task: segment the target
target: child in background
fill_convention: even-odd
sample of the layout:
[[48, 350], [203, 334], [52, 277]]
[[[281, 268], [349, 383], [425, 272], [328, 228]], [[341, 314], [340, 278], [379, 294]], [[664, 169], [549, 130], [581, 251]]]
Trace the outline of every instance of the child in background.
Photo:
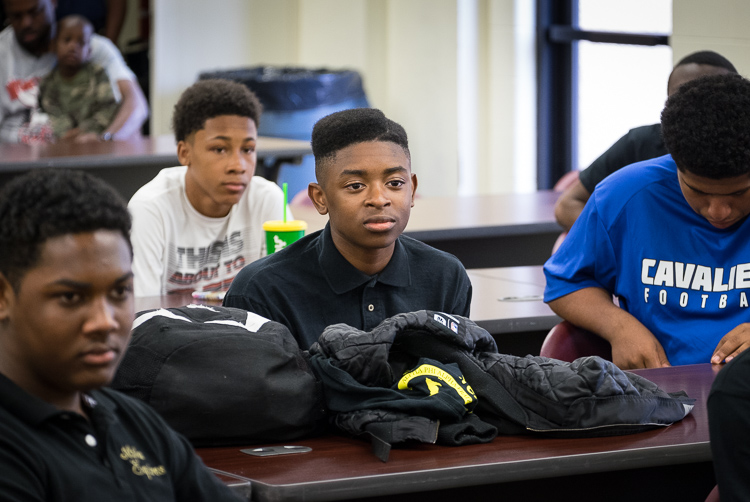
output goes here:
[[57, 67], [41, 81], [39, 94], [40, 111], [48, 116], [54, 138], [79, 142], [110, 140], [113, 136], [107, 130], [117, 112], [119, 105], [115, 98], [110, 80], [105, 70], [101, 67], [89, 62], [91, 51], [90, 41], [93, 30], [91, 23], [82, 16], [72, 15], [59, 20], [57, 36], [53, 40], [53, 51], [57, 58]]

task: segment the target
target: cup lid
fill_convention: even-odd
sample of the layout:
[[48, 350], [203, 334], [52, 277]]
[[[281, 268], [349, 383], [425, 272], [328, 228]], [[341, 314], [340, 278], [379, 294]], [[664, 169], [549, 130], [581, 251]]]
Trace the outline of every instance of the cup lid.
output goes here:
[[277, 232], [292, 231], [299, 231], [307, 229], [307, 225], [306, 221], [300, 220], [289, 220], [285, 222], [281, 220], [271, 220], [263, 223], [263, 229], [266, 231], [273, 231]]

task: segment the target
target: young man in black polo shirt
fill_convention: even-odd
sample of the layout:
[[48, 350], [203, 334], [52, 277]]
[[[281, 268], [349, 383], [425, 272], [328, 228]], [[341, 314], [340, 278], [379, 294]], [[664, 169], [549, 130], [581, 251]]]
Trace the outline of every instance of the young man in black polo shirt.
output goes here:
[[146, 405], [106, 388], [127, 346], [134, 316], [129, 213], [117, 194], [103, 182], [81, 172], [42, 169], [12, 180], [0, 193], [0, 474], [0, 500], [6, 501], [239, 500], [203, 465], [187, 441], [170, 429], [158, 415]]
[[417, 185], [416, 175], [412, 173], [407, 136], [403, 128], [376, 109], [362, 108], [338, 112], [321, 119], [312, 130], [312, 147], [316, 162], [316, 183], [311, 183], [308, 192], [319, 213], [329, 215], [329, 221], [324, 230], [306, 236], [285, 249], [248, 265], [237, 275], [224, 300], [224, 306], [240, 307], [286, 325], [304, 350], [309, 348], [329, 324], [344, 323], [367, 332], [387, 318], [400, 313], [425, 309], [446, 312], [468, 317], [472, 292], [471, 283], [461, 263], [453, 256], [401, 235], [408, 221]]

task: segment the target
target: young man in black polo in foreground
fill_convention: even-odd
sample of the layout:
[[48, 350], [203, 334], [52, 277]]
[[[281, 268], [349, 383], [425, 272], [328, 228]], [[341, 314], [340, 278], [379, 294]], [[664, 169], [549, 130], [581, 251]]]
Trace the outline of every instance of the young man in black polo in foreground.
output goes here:
[[42, 170], [14, 179], [0, 191], [0, 474], [0, 501], [27, 501], [238, 500], [198, 459], [188, 441], [170, 429], [158, 415], [145, 404], [103, 387], [111, 380], [128, 343], [134, 315], [129, 213], [115, 191], [97, 179], [76, 171]]
[[310, 183], [308, 193], [319, 213], [329, 215], [329, 221], [324, 230], [310, 234], [284, 249], [248, 265], [237, 275], [224, 300], [224, 306], [243, 308], [288, 326], [303, 350], [308, 349], [328, 325], [344, 323], [365, 331], [372, 329], [385, 319], [396, 314], [424, 309], [439, 311], [468, 317], [472, 292], [471, 283], [462, 265], [455, 257], [401, 234], [407, 225], [417, 185], [416, 175], [412, 173], [407, 136], [403, 128], [376, 109], [362, 108], [338, 112], [323, 118], [315, 125], [312, 135], [312, 147], [316, 162], [316, 183]]

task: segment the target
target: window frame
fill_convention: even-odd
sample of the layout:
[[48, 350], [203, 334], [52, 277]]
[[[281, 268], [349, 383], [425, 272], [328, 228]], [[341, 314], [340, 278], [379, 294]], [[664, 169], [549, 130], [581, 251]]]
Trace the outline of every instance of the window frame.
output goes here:
[[585, 30], [578, 28], [578, 0], [537, 0], [536, 7], [537, 59], [537, 189], [552, 189], [557, 181], [570, 171], [577, 169], [578, 151], [578, 41], [646, 46], [670, 46], [670, 36], [665, 34], [632, 33]]

